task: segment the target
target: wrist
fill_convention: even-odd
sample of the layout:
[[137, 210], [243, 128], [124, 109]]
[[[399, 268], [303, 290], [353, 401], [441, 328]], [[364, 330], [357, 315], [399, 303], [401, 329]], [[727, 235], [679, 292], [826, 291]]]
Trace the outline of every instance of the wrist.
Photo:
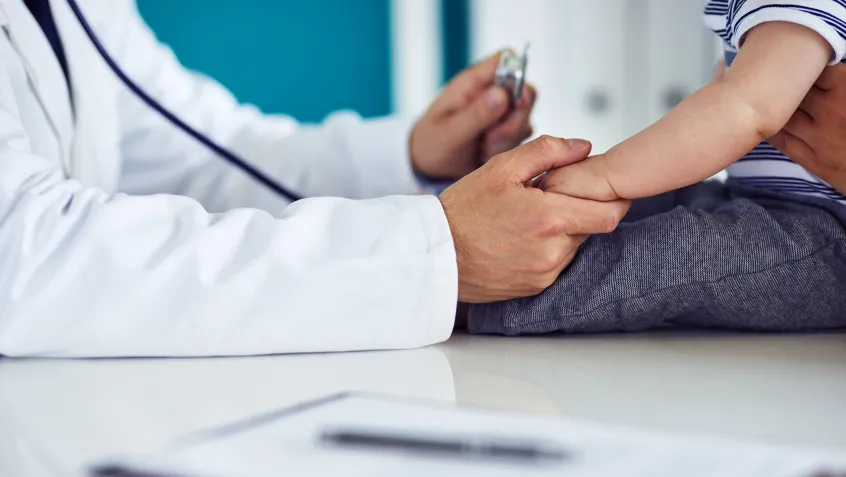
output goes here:
[[420, 157], [425, 158], [426, 153], [420, 151], [418, 136], [420, 125], [419, 120], [412, 129], [408, 137], [408, 155], [413, 173], [418, 180], [424, 182], [436, 181], [436, 177], [433, 173], [426, 165], [426, 161]]
[[450, 186], [456, 181], [452, 180], [439, 180], [430, 178], [425, 176], [415, 168], [412, 166], [413, 173], [417, 181], [425, 192], [435, 196], [439, 196]]
[[417, 129], [417, 124], [412, 129], [408, 136], [408, 157], [412, 174], [424, 193], [439, 196], [444, 190], [455, 182], [452, 178], [442, 179], [435, 177], [420, 167], [419, 153], [414, 146], [415, 142], [415, 133]]
[[407, 147], [411, 168], [417, 180], [427, 185], [438, 185], [451, 184], [465, 175], [457, 170], [455, 160], [449, 160], [446, 146], [439, 140], [433, 141], [431, 128], [418, 122], [410, 132]]
[[551, 173], [544, 183], [543, 188], [548, 191], [586, 200], [603, 201], [612, 201], [620, 199], [610, 181], [607, 162], [604, 156], [600, 155], [588, 158], [581, 162], [564, 167]]
[[618, 200], [622, 198], [614, 186], [612, 166], [611, 165], [613, 155], [616, 151], [612, 148], [608, 153], [596, 156], [593, 165], [595, 169], [595, 176], [603, 185], [605, 197], [603, 200], [608, 201]]
[[427, 164], [431, 161], [417, 159], [420, 157], [410, 146], [409, 150], [409, 154], [412, 172], [417, 180], [425, 184], [450, 184], [459, 179], [448, 174], [440, 173], [431, 169], [431, 167], [427, 167], [422, 164]]
[[471, 284], [466, 283], [466, 278], [468, 274], [467, 267], [468, 261], [466, 257], [467, 253], [463, 238], [460, 232], [460, 219], [454, 213], [453, 195], [447, 192], [438, 197], [444, 212], [453, 244], [455, 255], [458, 288], [457, 295], [459, 302], [473, 302], [475, 297], [473, 296]]

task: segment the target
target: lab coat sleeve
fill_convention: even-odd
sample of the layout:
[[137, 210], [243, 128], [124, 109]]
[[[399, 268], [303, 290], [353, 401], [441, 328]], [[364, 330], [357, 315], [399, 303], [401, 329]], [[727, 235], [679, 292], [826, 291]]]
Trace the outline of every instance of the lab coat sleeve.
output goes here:
[[237, 209], [221, 214], [209, 214], [196, 200], [176, 195], [110, 195], [67, 178], [58, 166], [31, 152], [28, 136], [17, 119], [17, 107], [6, 73], [0, 73], [0, 251], [0, 354], [10, 356], [88, 357], [242, 355], [419, 347], [441, 341], [451, 334], [457, 290], [456, 264], [448, 224], [437, 199], [430, 196], [396, 196], [360, 201], [332, 198], [303, 200], [285, 209], [278, 219], [258, 209]]
[[[413, 123], [409, 118], [392, 117], [364, 120], [350, 112], [333, 114], [323, 124], [301, 125], [290, 117], [262, 115], [255, 107], [238, 104], [233, 96], [217, 83], [182, 67], [172, 52], [158, 41], [140, 17], [133, 1], [117, 0], [124, 7], [114, 6], [114, 14], [97, 25], [109, 48], [126, 71], [148, 92], [185, 121], [301, 195], [370, 198], [394, 194], [416, 194], [430, 191], [414, 177], [408, 155], [409, 134]], [[284, 202], [177, 129], [124, 88], [121, 104], [122, 144], [125, 160], [122, 189], [130, 193], [143, 194], [164, 192], [197, 198], [209, 211], [224, 211], [234, 207], [258, 207], [275, 214], [284, 209]], [[301, 94], [295, 91], [280, 91], [280, 94]]]

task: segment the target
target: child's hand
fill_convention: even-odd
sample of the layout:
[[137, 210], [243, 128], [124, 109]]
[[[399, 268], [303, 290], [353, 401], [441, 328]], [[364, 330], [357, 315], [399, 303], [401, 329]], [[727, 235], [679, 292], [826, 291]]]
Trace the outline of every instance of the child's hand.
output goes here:
[[606, 166], [604, 156], [598, 155], [589, 158], [581, 162], [547, 172], [544, 177], [539, 187], [543, 190], [578, 198], [601, 201], [611, 201], [620, 199], [607, 179]]

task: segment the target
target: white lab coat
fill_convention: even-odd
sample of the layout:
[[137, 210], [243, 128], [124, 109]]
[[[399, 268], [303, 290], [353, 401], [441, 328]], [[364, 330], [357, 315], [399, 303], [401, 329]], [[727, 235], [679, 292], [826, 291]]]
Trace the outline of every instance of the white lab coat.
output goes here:
[[0, 100], [0, 354], [11, 356], [179, 356], [234, 355], [417, 347], [445, 340], [451, 332], [457, 295], [457, 272], [451, 234], [438, 199], [420, 193], [406, 154], [410, 122], [394, 119], [363, 121], [353, 115], [338, 115], [319, 125], [304, 126], [287, 117], [269, 117], [237, 104], [231, 95], [212, 81], [187, 72], [145, 26], [131, 0], [78, 0], [93, 27], [123, 68], [151, 94], [191, 124], [240, 154], [291, 188], [306, 195], [347, 197], [307, 199], [289, 206], [170, 125], [131, 94], [108, 69], [82, 31], [65, 0], [50, 2], [69, 64], [73, 105], [61, 69], [45, 36], [21, 0], [0, 0]]

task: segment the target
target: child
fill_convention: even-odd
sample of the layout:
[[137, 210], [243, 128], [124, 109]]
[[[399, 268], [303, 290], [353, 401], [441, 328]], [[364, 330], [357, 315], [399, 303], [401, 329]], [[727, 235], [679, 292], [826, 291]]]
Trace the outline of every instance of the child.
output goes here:
[[[578, 257], [553, 286], [539, 296], [471, 308], [469, 324], [471, 331], [515, 334], [524, 332], [632, 330], [671, 324], [777, 330], [846, 328], [846, 197], [764, 142], [783, 128], [789, 132], [796, 122], [814, 120], [796, 111], [826, 65], [839, 63], [846, 54], [846, 0], [711, 0], [706, 7], [706, 23], [725, 40], [727, 72], [719, 79], [696, 92], [658, 122], [603, 154], [549, 174], [545, 188], [572, 196], [600, 200], [652, 198], [636, 201], [626, 222], [614, 233], [589, 239]], [[728, 167], [728, 183], [697, 183]]]

